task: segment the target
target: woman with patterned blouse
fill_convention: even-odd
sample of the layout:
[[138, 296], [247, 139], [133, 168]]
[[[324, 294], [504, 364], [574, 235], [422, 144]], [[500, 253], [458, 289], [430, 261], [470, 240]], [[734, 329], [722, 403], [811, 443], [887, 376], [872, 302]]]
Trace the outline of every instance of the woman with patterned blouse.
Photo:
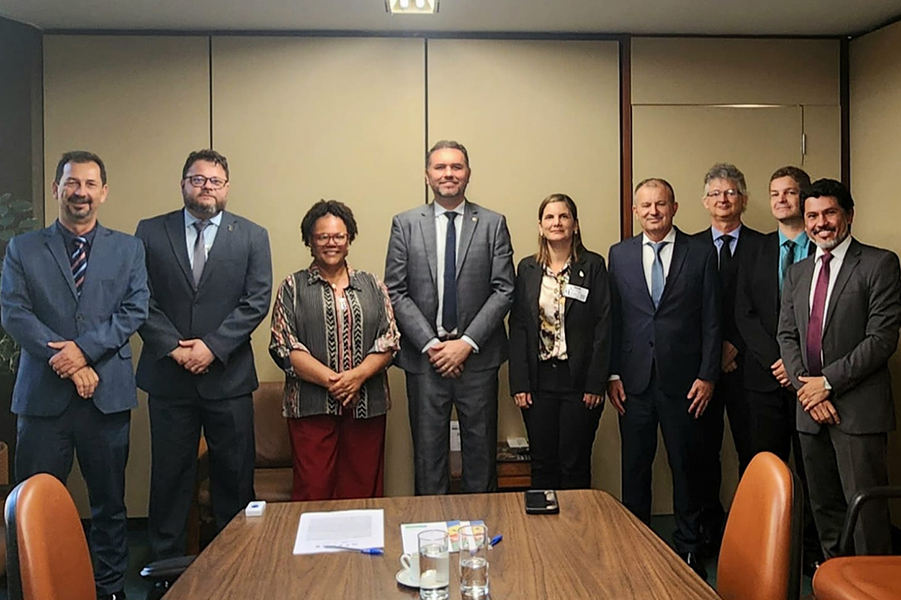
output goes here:
[[286, 373], [283, 414], [287, 418], [293, 453], [293, 500], [310, 500], [383, 496], [384, 457], [386, 416], [390, 401], [386, 369], [399, 348], [400, 338], [387, 291], [377, 276], [350, 268], [345, 257], [358, 231], [352, 211], [340, 201], [316, 202], [300, 223], [303, 242], [311, 249], [312, 265], [287, 277], [280, 286], [272, 316], [270, 354]]
[[538, 210], [539, 248], [537, 254], [523, 259], [518, 266], [513, 307], [510, 316], [510, 388], [517, 406], [521, 408], [529, 435], [532, 466], [532, 487], [538, 489], [590, 488], [592, 448], [603, 406], [610, 348], [610, 290], [604, 258], [584, 248], [579, 230], [577, 206], [566, 194], [553, 194], [543, 200]]

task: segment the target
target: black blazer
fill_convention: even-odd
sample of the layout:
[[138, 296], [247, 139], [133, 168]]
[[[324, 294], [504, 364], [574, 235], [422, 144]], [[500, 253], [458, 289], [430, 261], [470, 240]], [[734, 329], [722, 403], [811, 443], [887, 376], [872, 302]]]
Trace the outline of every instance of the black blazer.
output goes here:
[[[585, 303], [568, 297], [565, 302], [564, 321], [568, 357], [573, 386], [587, 393], [603, 394], [605, 390], [609, 363], [611, 319], [610, 289], [604, 259], [596, 253], [583, 250], [576, 262], [571, 265], [570, 284], [586, 288], [589, 292]], [[511, 393], [531, 392], [537, 389], [539, 334], [539, 295], [543, 271], [533, 255], [522, 260], [518, 265], [513, 304], [510, 317], [509, 375]]]
[[[251, 334], [269, 311], [272, 279], [269, 241], [266, 229], [232, 213], [224, 212], [197, 290], [195, 290], [186, 245], [184, 211], [179, 210], [139, 222], [136, 235], [145, 245], [147, 270], [151, 293], [149, 317], [139, 331], [144, 343], [136, 374], [138, 386], [152, 395], [168, 397], [200, 397], [212, 399], [233, 397], [251, 393], [258, 385], [250, 339]], [[167, 356], [182, 339], [201, 338], [216, 357], [206, 374], [192, 375]]]
[[[780, 351], [776, 338], [779, 323], [780, 301], [778, 273], [780, 256], [779, 232], [772, 232], [762, 237], [755, 253], [744, 253], [739, 263], [736, 291], [735, 312], [735, 324], [746, 346], [744, 369], [744, 385], [746, 389], [762, 393], [777, 391], [781, 386], [772, 374], [770, 366], [780, 358]], [[808, 243], [808, 256], [815, 250], [813, 242]]]

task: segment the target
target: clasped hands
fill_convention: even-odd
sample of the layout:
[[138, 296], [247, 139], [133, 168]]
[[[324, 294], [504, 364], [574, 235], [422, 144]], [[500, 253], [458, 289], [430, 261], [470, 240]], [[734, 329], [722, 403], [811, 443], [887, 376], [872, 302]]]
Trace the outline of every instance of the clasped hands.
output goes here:
[[340, 373], [335, 373], [328, 378], [329, 385], [327, 387], [329, 394], [340, 402], [343, 407], [356, 404], [359, 399], [359, 390], [366, 381], [366, 377], [357, 367]]
[[87, 399], [92, 397], [99, 382], [99, 377], [92, 367], [87, 364], [87, 360], [84, 354], [74, 341], [67, 340], [56, 342], [48, 342], [48, 347], [58, 351], [49, 359], [49, 364], [56, 374], [63, 379], [69, 379], [73, 382], [80, 397]]
[[427, 351], [431, 365], [442, 377], [449, 378], [457, 378], [462, 374], [465, 362], [473, 350], [473, 348], [467, 341], [460, 339], [455, 339], [437, 343], [430, 347]]
[[169, 353], [170, 357], [186, 370], [195, 375], [206, 373], [215, 358], [215, 356], [205, 343], [200, 339], [190, 339], [186, 340], [180, 340], [177, 347]]
[[803, 384], [797, 393], [798, 400], [801, 404], [803, 409], [819, 424], [839, 425], [840, 421], [837, 411], [829, 399], [830, 390], [825, 387], [825, 377], [821, 376], [812, 377], [800, 376], [799, 379]]

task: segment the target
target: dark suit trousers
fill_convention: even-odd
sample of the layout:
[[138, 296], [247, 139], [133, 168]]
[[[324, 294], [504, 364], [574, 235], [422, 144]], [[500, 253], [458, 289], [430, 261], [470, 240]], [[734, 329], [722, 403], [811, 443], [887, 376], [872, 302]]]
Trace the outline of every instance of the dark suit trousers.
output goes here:
[[[855, 493], [865, 488], [888, 485], [887, 460], [887, 437], [885, 433], [857, 435], [843, 433], [834, 426], [822, 426], [818, 434], [800, 433], [801, 446], [810, 492], [811, 503], [825, 558], [829, 559], [839, 554], [840, 539], [848, 504]], [[890, 519], [887, 502], [870, 501], [861, 511], [854, 535], [854, 546], [857, 554], [890, 554], [892, 549]]]
[[413, 441], [414, 457], [415, 493], [419, 495], [446, 494], [449, 490], [449, 426], [452, 407], [456, 407], [460, 427], [463, 470], [460, 489], [464, 493], [477, 493], [495, 491], [497, 487], [496, 458], [497, 447], [497, 398], [498, 388], [497, 369], [475, 371], [465, 369], [459, 379], [443, 378], [432, 369], [422, 373], [406, 373], [408, 408]]
[[186, 548], [186, 527], [196, 480], [197, 453], [201, 428], [209, 448], [210, 490], [217, 533], [254, 498], [253, 483], [255, 452], [252, 396], [248, 395], [222, 399], [149, 397], [152, 452], [151, 481], [149, 515], [149, 538], [152, 561], [185, 555]]
[[676, 524], [674, 543], [676, 551], [681, 553], [698, 551], [701, 498], [698, 492], [699, 455], [702, 449], [700, 423], [688, 413], [689, 402], [686, 398], [669, 396], [660, 389], [654, 374], [647, 389], [639, 395], [627, 395], [624, 414], [619, 421], [622, 444], [622, 482], [623, 504], [642, 521], [649, 525], [651, 513], [652, 466], [656, 452], [658, 422], [663, 435], [673, 479], [673, 502]]
[[521, 411], [529, 434], [531, 463], [531, 488], [536, 489], [579, 489], [591, 487], [591, 468], [592, 450], [603, 406], [593, 409], [587, 409], [583, 401], [583, 391], [572, 388], [568, 363], [551, 360], [539, 362], [538, 379], [538, 390], [532, 393], [532, 406]]
[[35, 474], [43, 472], [50, 473], [65, 484], [73, 464], [73, 457], [76, 453], [89, 492], [91, 511], [90, 544], [93, 555], [95, 583], [99, 594], [111, 594], [123, 589], [127, 565], [127, 516], [124, 498], [125, 488], [125, 471], [129, 448], [130, 410], [104, 415], [92, 402], [75, 396], [61, 416], [51, 417], [18, 416], [15, 462], [16, 480], [21, 481]]

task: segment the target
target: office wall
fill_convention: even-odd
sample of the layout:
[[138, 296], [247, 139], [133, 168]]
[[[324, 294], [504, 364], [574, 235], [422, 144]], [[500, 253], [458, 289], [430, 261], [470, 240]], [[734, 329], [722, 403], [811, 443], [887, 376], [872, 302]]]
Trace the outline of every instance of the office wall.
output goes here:
[[[901, 128], [901, 23], [897, 23], [852, 41], [850, 47], [851, 94], [850, 103], [851, 185], [856, 205], [852, 234], [863, 242], [890, 249], [901, 255], [901, 248], [896, 217], [898, 206], [898, 171], [901, 164], [901, 138], [897, 135]], [[890, 436], [889, 453], [890, 479], [895, 484], [901, 483], [901, 436], [896, 432]], [[895, 393], [896, 411], [901, 418], [901, 356], [897, 351], [890, 361]], [[901, 526], [901, 517], [896, 510], [895, 521]]]
[[[656, 175], [672, 182], [680, 206], [674, 223], [688, 234], [703, 230], [711, 223], [702, 203], [704, 174], [716, 162], [734, 162], [746, 175], [750, 199], [744, 222], [751, 227], [767, 232], [776, 228], [769, 209], [768, 182], [772, 171], [790, 163], [804, 168], [814, 177], [840, 177], [840, 134], [839, 41], [833, 40], [700, 39], [672, 38], [633, 38], [631, 63], [633, 134], [633, 181]], [[654, 511], [670, 512], [670, 478], [664, 452], [660, 448], [655, 466]], [[723, 472], [722, 501], [729, 505], [737, 480], [737, 459], [729, 432], [723, 444]], [[806, 135], [806, 152], [802, 152], [802, 135]], [[641, 231], [636, 219], [632, 231]]]

